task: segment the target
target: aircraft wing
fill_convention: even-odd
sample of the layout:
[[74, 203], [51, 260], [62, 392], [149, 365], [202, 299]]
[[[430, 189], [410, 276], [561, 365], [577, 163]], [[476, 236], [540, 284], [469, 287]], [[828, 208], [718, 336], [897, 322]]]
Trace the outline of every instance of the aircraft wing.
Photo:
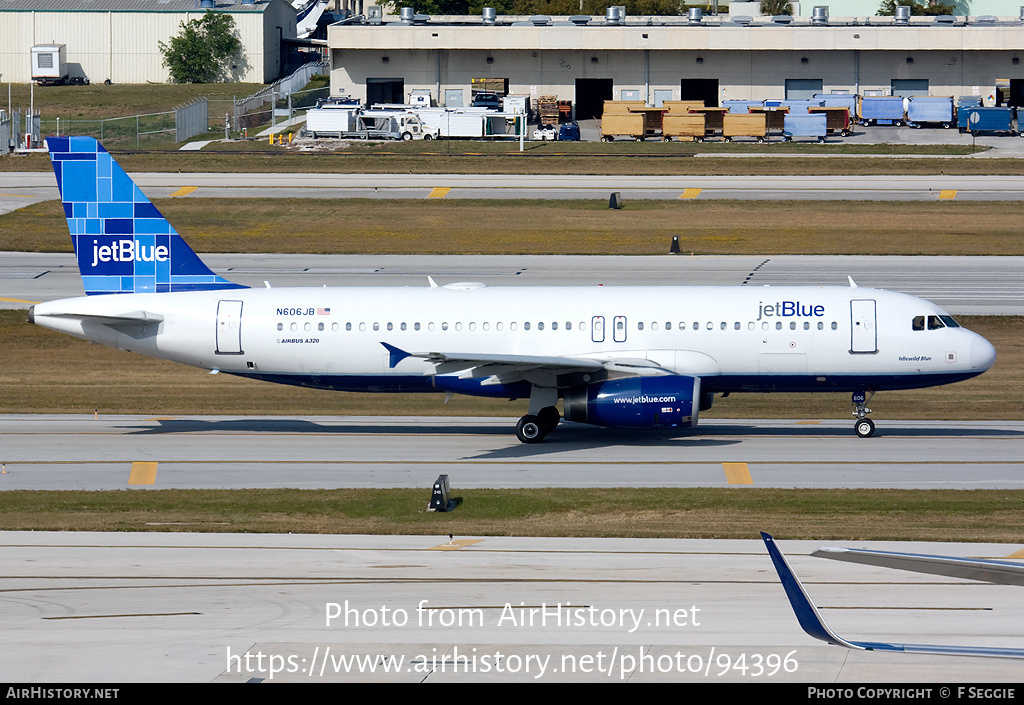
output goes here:
[[1024, 564], [1007, 561], [918, 554], [913, 554], [856, 549], [834, 548], [823, 548], [812, 552], [812, 556], [910, 571], [999, 584], [1024, 586]]
[[881, 642], [867, 642], [848, 640], [835, 633], [825, 622], [774, 540], [769, 534], [761, 532], [761, 535], [794, 611], [801, 626], [808, 635], [831, 644], [856, 650], [889, 651], [912, 653], [1018, 659], [1024, 659], [1024, 649], [989, 647], [927, 645]]
[[380, 342], [389, 354], [389, 365], [392, 369], [400, 362], [409, 357], [420, 358], [435, 365], [437, 374], [448, 374], [460, 372], [462, 377], [481, 377], [496, 376], [506, 383], [523, 379], [526, 373], [537, 370], [542, 370], [559, 374], [604, 370], [630, 374], [672, 374], [655, 363], [642, 358], [620, 358], [606, 359], [508, 354], [437, 352], [408, 352], [384, 342]]

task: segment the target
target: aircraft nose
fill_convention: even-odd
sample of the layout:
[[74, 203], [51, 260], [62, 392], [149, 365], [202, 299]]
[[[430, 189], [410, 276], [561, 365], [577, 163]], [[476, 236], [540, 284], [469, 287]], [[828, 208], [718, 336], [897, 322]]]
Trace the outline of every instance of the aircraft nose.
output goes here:
[[983, 337], [975, 334], [971, 344], [971, 364], [972, 368], [977, 369], [987, 370], [994, 364], [996, 357], [996, 351], [993, 345]]

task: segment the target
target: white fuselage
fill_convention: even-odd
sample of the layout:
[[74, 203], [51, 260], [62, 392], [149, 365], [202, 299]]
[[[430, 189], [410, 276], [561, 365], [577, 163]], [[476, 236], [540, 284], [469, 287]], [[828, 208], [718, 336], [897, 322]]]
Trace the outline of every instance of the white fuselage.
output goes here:
[[[481, 285], [451, 285], [447, 287], [289, 288], [95, 296], [36, 304], [33, 319], [39, 325], [118, 348], [200, 367], [287, 383], [357, 391], [427, 391], [440, 389], [506, 397], [506, 389], [452, 383], [427, 359], [410, 355], [393, 364], [382, 342], [409, 352], [576, 357], [591, 360], [645, 359], [656, 365], [659, 374], [671, 373], [701, 377], [704, 391], [839, 391], [922, 387], [965, 379], [985, 371], [994, 361], [995, 351], [983, 337], [955, 325], [944, 311], [930, 302], [907, 295], [869, 288], [825, 287], [485, 287]], [[941, 320], [940, 315], [953, 325], [919, 326], [914, 321]], [[150, 323], [117, 322], [118, 318], [144, 315]]]

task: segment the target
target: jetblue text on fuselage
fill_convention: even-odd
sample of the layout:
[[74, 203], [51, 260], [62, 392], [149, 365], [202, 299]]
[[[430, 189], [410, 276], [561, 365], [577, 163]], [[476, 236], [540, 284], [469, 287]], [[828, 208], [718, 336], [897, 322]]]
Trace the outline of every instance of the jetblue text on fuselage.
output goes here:
[[798, 301], [783, 301], [772, 304], [759, 303], [758, 321], [771, 317], [820, 317], [824, 316], [824, 305], [805, 304]]
[[93, 240], [93, 256], [92, 267], [96, 267], [99, 262], [126, 262], [133, 261], [158, 262], [169, 261], [169, 248], [164, 245], [152, 245], [147, 247], [138, 241], [130, 239], [114, 240], [110, 245], [99, 245], [98, 240]]

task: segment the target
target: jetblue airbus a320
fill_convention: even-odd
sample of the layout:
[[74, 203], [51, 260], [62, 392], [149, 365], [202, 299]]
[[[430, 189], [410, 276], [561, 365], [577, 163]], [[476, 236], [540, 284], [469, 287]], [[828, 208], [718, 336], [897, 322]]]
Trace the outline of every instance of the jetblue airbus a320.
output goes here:
[[442, 392], [529, 400], [529, 412], [517, 422], [517, 436], [525, 443], [539, 442], [559, 424], [558, 399], [568, 420], [618, 428], [685, 428], [694, 426], [715, 395], [742, 392], [844, 392], [853, 394], [858, 436], [874, 434], [866, 398], [875, 391], [927, 387], [968, 379], [984, 372], [995, 362], [995, 349], [984, 338], [959, 326], [944, 310], [926, 300], [882, 290], [850, 287], [493, 287], [471, 282], [426, 287], [246, 288], [211, 272], [104, 149], [91, 137], [48, 138], [49, 150], [87, 296], [34, 305], [30, 315], [35, 324], [121, 349], [235, 375], [293, 385], [358, 392]]

